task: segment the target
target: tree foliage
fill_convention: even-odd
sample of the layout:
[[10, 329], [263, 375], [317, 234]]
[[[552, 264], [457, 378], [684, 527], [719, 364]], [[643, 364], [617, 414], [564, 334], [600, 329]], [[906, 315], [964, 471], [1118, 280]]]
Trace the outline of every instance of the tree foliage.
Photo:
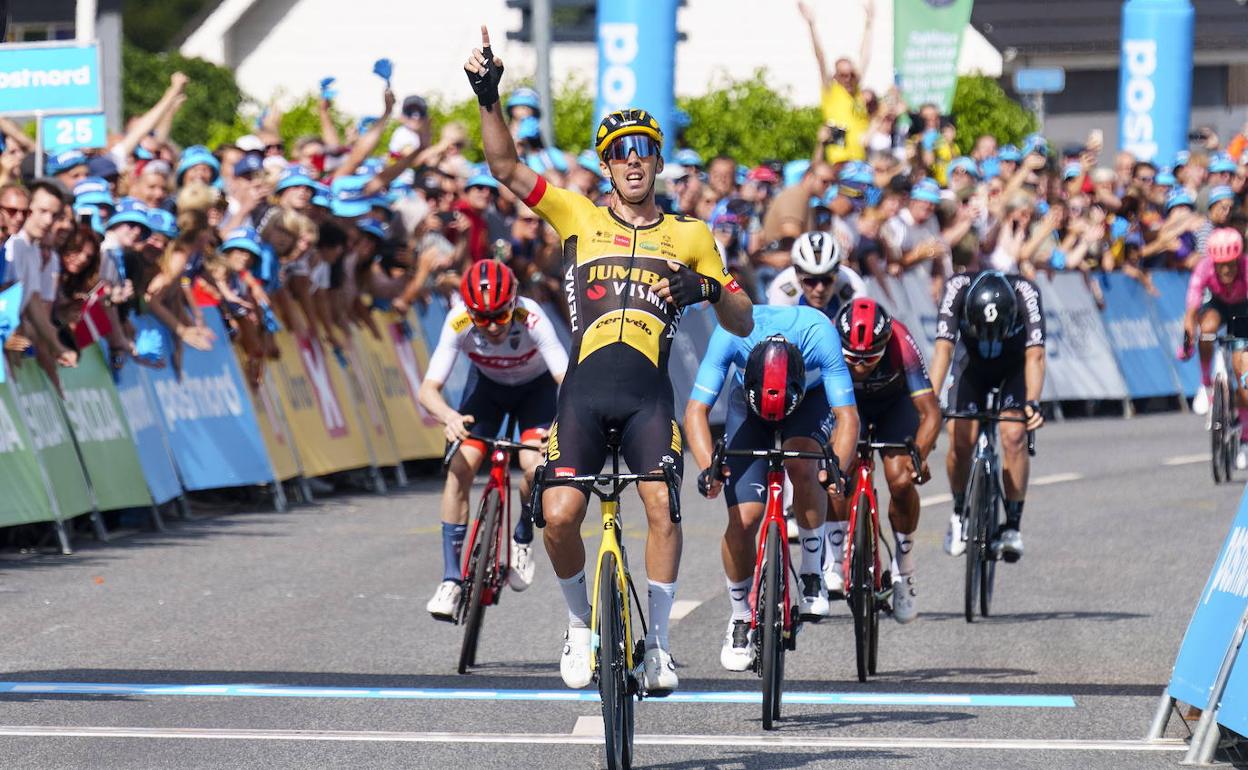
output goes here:
[[156, 103], [169, 85], [170, 76], [179, 70], [189, 77], [185, 103], [177, 113], [172, 128], [172, 140], [183, 145], [201, 143], [225, 126], [234, 124], [243, 97], [232, 72], [202, 59], [185, 57], [178, 54], [153, 54], [126, 43], [123, 47], [123, 111], [126, 119], [144, 113]]
[[205, 4], [205, 0], [123, 0], [122, 7], [124, 35], [127, 41], [146, 51], [156, 53], [167, 49], [173, 40], [189, 21], [195, 17]]
[[1011, 143], [1017, 144], [1028, 134], [1034, 132], [1037, 126], [1035, 116], [1014, 100], [1010, 99], [994, 79], [978, 75], [959, 77], [953, 104], [953, 115], [957, 129], [957, 142], [960, 153], [965, 154], [970, 152], [977, 137], [984, 134], [994, 135], [1001, 144]]
[[721, 154], [729, 155], [739, 163], [755, 165], [765, 160], [806, 158], [812, 155], [817, 131], [822, 119], [819, 107], [795, 107], [786, 95], [776, 91], [767, 83], [764, 70], [759, 69], [752, 77], [742, 80], [723, 79], [704, 95], [678, 100], [679, 105], [690, 114], [691, 124], [685, 135], [687, 143], [705, 159]]

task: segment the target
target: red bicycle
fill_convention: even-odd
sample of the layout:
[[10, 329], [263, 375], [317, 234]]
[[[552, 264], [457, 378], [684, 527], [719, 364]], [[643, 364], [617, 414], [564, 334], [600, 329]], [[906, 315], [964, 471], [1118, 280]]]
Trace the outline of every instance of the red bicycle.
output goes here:
[[[789, 585], [797, 583], [797, 576], [792, 566], [787, 539], [783, 492], [785, 478], [783, 461], [792, 458], [816, 459], [823, 463], [835, 484], [840, 485], [839, 468], [834, 454], [826, 445], [820, 453], [772, 448], [765, 450], [728, 450], [722, 437], [715, 446], [711, 464], [713, 477], [723, 480], [723, 462], [728, 456], [765, 458], [767, 462], [767, 499], [764, 516], [761, 521], [750, 597], [752, 606], [751, 627], [755, 652], [753, 671], [763, 679], [762, 720], [764, 730], [771, 730], [780, 718], [785, 651], [794, 649], [799, 616]], [[777, 430], [773, 439], [773, 447], [779, 443], [780, 434]]]
[[[855, 486], [851, 496], [842, 571], [847, 587], [845, 594], [854, 620], [856, 663], [859, 682], [866, 682], [868, 675], [875, 675], [877, 670], [879, 630], [879, 616], [881, 612], [891, 613], [892, 580], [889, 570], [882, 568], [880, 527], [876, 492], [874, 484], [874, 453], [879, 450], [908, 449], [915, 468], [922, 468], [922, 463], [913, 439], [909, 437], [903, 444], [873, 441], [874, 426], [869, 426], [866, 439], [859, 441]], [[884, 543], [891, 564], [892, 558], [891, 549]]]
[[[489, 452], [491, 467], [476, 515], [469, 530], [463, 554], [462, 584], [465, 588], [455, 615], [455, 623], [464, 625], [465, 631], [458, 664], [458, 673], [465, 674], [470, 666], [475, 665], [478, 642], [485, 608], [497, 604], [507, 583], [510, 566], [509, 536], [512, 531], [510, 500], [510, 464], [512, 451], [541, 451], [538, 447], [499, 438], [489, 438], [473, 435], [469, 439], [484, 444]], [[463, 442], [457, 441], [451, 444], [443, 460], [443, 470], [447, 470]]]

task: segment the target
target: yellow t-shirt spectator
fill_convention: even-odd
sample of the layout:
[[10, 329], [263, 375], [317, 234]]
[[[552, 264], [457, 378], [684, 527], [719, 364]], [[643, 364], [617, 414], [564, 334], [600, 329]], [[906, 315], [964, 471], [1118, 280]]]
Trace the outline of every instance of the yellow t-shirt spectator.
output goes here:
[[828, 124], [844, 128], [846, 132], [844, 145], [829, 145], [826, 149], [827, 162], [834, 164], [851, 160], [864, 160], [866, 155], [863, 139], [869, 127], [870, 120], [861, 96], [860, 92], [851, 94], [840, 82], [833, 80], [822, 89], [821, 104], [824, 122]]

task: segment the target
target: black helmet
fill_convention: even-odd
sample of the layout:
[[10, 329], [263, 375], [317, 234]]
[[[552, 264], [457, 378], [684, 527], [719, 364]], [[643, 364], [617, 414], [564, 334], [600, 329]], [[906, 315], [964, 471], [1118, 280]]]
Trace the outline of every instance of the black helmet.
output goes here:
[[744, 388], [746, 400], [753, 412], [765, 421], [778, 422], [794, 412], [804, 396], [806, 375], [804, 361], [798, 348], [779, 334], [765, 339], [753, 348], [748, 358], [744, 373]]
[[1014, 325], [1017, 309], [1017, 297], [1012, 283], [999, 271], [985, 271], [978, 274], [968, 287], [963, 309], [963, 322], [966, 333], [977, 340], [988, 343], [999, 342], [1005, 339]]

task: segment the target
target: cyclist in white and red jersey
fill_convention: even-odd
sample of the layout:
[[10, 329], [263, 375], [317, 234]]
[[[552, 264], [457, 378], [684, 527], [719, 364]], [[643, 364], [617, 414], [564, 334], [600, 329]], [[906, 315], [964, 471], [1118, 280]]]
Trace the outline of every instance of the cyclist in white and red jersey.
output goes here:
[[[557, 391], [568, 365], [568, 356], [549, 319], [532, 300], [517, 297], [517, 279], [509, 268], [496, 260], [476, 262], [462, 278], [460, 294], [463, 304], [451, 308], [418, 394], [421, 405], [444, 425], [447, 441], [466, 440], [470, 432], [495, 437], [509, 416], [509, 430], [519, 427], [521, 441], [539, 447], [554, 417]], [[461, 594], [461, 553], [467, 525], [469, 492], [475, 475], [486, 455], [484, 445], [467, 439], [451, 462], [441, 503], [444, 568], [444, 576], [426, 609], [437, 619], [451, 622]], [[520, 486], [521, 513], [513, 534], [509, 582], [513, 590], [522, 591], [531, 583], [534, 571], [531, 544], [533, 535], [528, 500], [533, 473], [540, 460], [540, 453], [526, 451], [518, 456], [525, 475]], [[441, 391], [461, 350], [473, 364], [459, 409], [451, 408]]]
[[[1192, 272], [1188, 287], [1184, 320], [1184, 358], [1191, 355], [1194, 340], [1199, 337], [1216, 335], [1220, 328], [1234, 316], [1248, 316], [1248, 265], [1244, 264], [1243, 237], [1237, 230], [1228, 227], [1213, 230], [1206, 243], [1206, 255]], [[1202, 385], [1193, 402], [1193, 410], [1198, 414], [1206, 414], [1210, 407], [1211, 364], [1213, 353], [1213, 342], [1200, 338], [1199, 347]], [[1236, 376], [1241, 378], [1248, 367], [1248, 354], [1244, 353], [1248, 342], [1238, 340], [1232, 344], [1232, 361]], [[1248, 421], [1248, 398], [1243, 388], [1237, 389], [1241, 432]], [[1242, 446], [1235, 462], [1240, 469], [1248, 468], [1248, 447]]]

